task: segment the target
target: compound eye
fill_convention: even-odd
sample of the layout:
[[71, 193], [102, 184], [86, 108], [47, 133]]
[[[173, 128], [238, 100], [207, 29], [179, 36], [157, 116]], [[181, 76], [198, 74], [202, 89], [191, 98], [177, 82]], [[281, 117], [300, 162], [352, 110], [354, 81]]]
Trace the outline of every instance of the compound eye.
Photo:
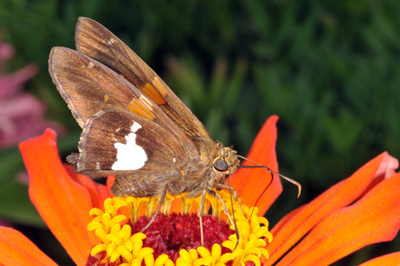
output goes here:
[[221, 159], [217, 159], [214, 163], [214, 168], [217, 170], [222, 172], [227, 170], [228, 169], [228, 165], [226, 161]]

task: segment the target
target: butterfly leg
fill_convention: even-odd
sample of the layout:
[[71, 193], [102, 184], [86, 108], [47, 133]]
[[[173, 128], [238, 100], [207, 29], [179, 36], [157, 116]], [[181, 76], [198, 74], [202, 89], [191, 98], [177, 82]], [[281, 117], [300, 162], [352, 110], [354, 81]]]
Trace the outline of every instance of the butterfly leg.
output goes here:
[[203, 229], [202, 218], [204, 210], [205, 202], [205, 198], [207, 191], [205, 188], [202, 193], [202, 195], [200, 205], [199, 211], [198, 213], [200, 225], [201, 241], [201, 245], [204, 246], [204, 234]]
[[232, 187], [228, 185], [221, 184], [217, 184], [216, 187], [220, 189], [225, 189], [230, 191], [230, 193], [233, 193], [233, 197], [234, 199], [238, 204], [243, 213], [244, 214], [245, 214], [244, 209], [243, 209], [241, 204], [239, 200], [238, 199], [239, 197], [235, 189]]
[[[237, 239], [235, 250], [238, 245], [239, 241], [240, 238], [239, 233], [236, 222], [235, 215], [234, 216], [233, 201], [232, 204], [232, 212], [233, 220], [229, 213], [228, 209], [221, 196], [213, 190], [211, 189], [207, 192], [209, 192], [209, 194], [219, 199], [223, 207], [224, 211], [232, 225], [233, 225], [235, 229], [235, 232]], [[228, 186], [225, 186], [229, 189], [232, 194], [232, 189], [236, 195], [237, 195], [235, 191], [232, 187]], [[215, 186], [218, 188], [220, 185]], [[231, 201], [232, 199], [232, 195], [231, 193]], [[220, 186], [224, 186], [225, 188], [224, 184]], [[240, 204], [239, 205], [240, 207]]]
[[142, 232], [144, 232], [154, 221], [160, 210], [162, 205], [165, 201], [167, 192], [167, 187], [165, 187], [162, 194], [160, 199], [159, 204], [155, 212], [152, 217], [148, 223], [141, 231]]
[[[209, 194], [215, 197], [220, 200], [221, 203], [223, 207], [225, 213], [228, 217], [228, 218], [231, 223], [231, 224], [235, 225], [236, 224], [232, 219], [231, 214], [230, 216], [229, 211], [221, 196], [213, 191], [214, 190], [211, 190], [207, 192], [209, 193]], [[236, 226], [235, 227], [236, 229]]]

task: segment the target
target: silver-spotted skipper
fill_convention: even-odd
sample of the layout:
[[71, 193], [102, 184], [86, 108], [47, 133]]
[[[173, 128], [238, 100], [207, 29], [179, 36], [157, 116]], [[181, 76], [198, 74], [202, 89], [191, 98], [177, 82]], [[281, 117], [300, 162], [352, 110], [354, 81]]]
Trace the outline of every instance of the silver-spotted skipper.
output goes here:
[[74, 164], [78, 172], [96, 178], [112, 175], [117, 176], [111, 192], [118, 196], [132, 196], [141, 197], [164, 196], [168, 192], [173, 195], [188, 192], [190, 197], [197, 197], [205, 191], [210, 192], [224, 182], [226, 175], [235, 172], [240, 163], [235, 151], [212, 140], [204, 126], [152, 69], [116, 36], [100, 24], [90, 19], [81, 17], [78, 21], [75, 34], [76, 51], [62, 47], [56, 47], [51, 50], [49, 61], [49, 71], [54, 83], [71, 110], [74, 117], [83, 130], [79, 144], [79, 154], [70, 155], [68, 160]]
[[236, 151], [212, 140], [204, 126], [152, 69], [116, 36], [100, 24], [88, 18], [79, 18], [75, 34], [76, 51], [62, 47], [56, 47], [51, 50], [49, 61], [49, 71], [57, 88], [71, 110], [74, 117], [83, 130], [79, 144], [79, 154], [72, 154], [67, 158], [75, 167], [77, 172], [96, 178], [112, 175], [117, 176], [111, 190], [116, 196], [161, 197], [159, 207], [165, 201], [166, 192], [175, 195], [186, 192], [189, 198], [203, 195], [203, 203], [206, 192], [213, 194], [213, 188], [223, 188], [226, 176], [236, 171], [240, 163]]

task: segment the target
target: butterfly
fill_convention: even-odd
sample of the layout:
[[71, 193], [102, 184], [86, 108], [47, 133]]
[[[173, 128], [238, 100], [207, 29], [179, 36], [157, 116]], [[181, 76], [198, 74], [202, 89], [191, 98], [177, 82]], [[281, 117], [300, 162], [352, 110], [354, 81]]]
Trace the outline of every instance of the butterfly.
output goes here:
[[[75, 35], [76, 50], [63, 47], [55, 47], [51, 50], [49, 58], [49, 72], [59, 92], [71, 111], [73, 116], [83, 131], [78, 146], [79, 153], [70, 154], [67, 158], [77, 172], [87, 175], [94, 179], [112, 175], [116, 177], [111, 189], [114, 196], [160, 197], [159, 204], [155, 213], [143, 231], [153, 222], [168, 193], [175, 196], [185, 192], [189, 198], [202, 195], [199, 212], [201, 239], [203, 244], [202, 217], [206, 193], [216, 196], [224, 204], [219, 194], [215, 193], [214, 188], [228, 189], [235, 194], [235, 190], [225, 183], [225, 179], [236, 171], [238, 167], [250, 168], [259, 167], [266, 168], [271, 174], [271, 183], [274, 173], [298, 186], [300, 196], [301, 187], [299, 183], [252, 161], [256, 166], [240, 166], [240, 159], [247, 159], [237, 154], [235, 150], [211, 139], [205, 127], [154, 71], [122, 41], [102, 25], [92, 19], [80, 17], [76, 26]], [[238, 241], [239, 235], [234, 219], [227, 213], [229, 219], [234, 225]]]
[[49, 57], [49, 72], [58, 90], [70, 109], [74, 118], [83, 130], [78, 146], [79, 152], [71, 155], [66, 159], [75, 166], [77, 172], [87, 175], [94, 179], [112, 175], [116, 176], [111, 192], [116, 196], [160, 197], [160, 206], [164, 201], [167, 193], [174, 195], [188, 193], [188, 197], [196, 197], [208, 193], [214, 194], [214, 188], [226, 188], [224, 184], [226, 176], [234, 173], [240, 164], [236, 151], [211, 139], [205, 127], [198, 119], [151, 68], [122, 41], [102, 25], [88, 18], [81, 17], [78, 21], [75, 33], [76, 50], [63, 47], [53, 47]]

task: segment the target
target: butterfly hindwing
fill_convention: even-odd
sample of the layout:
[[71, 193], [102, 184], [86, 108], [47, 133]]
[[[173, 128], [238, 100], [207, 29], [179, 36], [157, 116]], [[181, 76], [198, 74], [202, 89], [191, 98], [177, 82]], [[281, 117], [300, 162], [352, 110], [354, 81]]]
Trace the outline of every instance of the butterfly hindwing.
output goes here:
[[133, 84], [162, 109], [167, 116], [190, 138], [195, 137], [209, 137], [209, 134], [203, 125], [173, 92], [149, 66], [141, 59], [125, 44], [117, 37], [102, 25], [88, 18], [81, 17], [78, 22], [75, 34], [75, 39], [77, 50], [86, 55], [99, 61], [115, 71]]
[[76, 167], [79, 172], [94, 177], [101, 177], [110, 175], [123, 176], [127, 176], [141, 172], [150, 173], [162, 173], [162, 176], [170, 175], [174, 176], [179, 175], [179, 170], [190, 160], [181, 144], [177, 140], [171, 133], [153, 121], [131, 112], [120, 110], [99, 111], [96, 115], [91, 116], [85, 125], [83, 131], [79, 145], [80, 156], [76, 163]]

